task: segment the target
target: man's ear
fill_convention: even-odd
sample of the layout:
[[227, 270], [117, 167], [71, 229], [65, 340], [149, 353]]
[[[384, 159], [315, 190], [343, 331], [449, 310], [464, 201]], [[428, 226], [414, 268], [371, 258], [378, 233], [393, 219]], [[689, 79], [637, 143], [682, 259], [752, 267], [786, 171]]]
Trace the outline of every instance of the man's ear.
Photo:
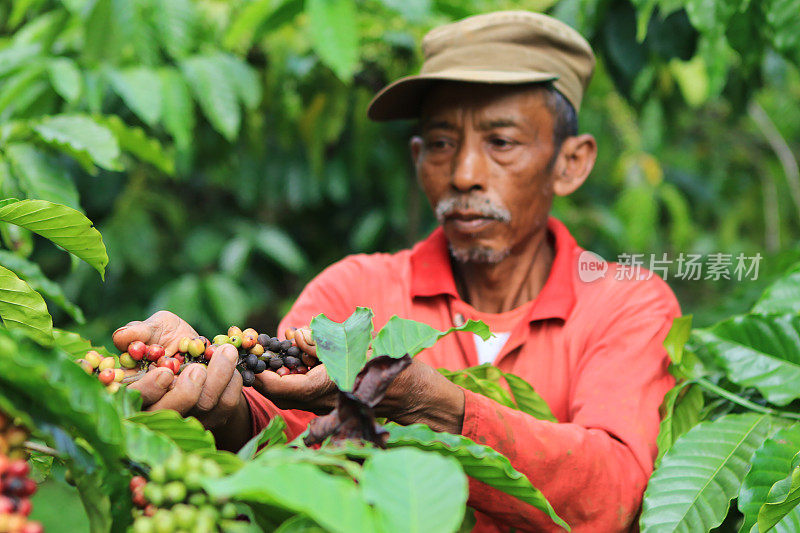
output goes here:
[[412, 159], [412, 163], [416, 166], [423, 147], [423, 141], [422, 137], [416, 135], [412, 136], [409, 142], [410, 151]]
[[553, 193], [560, 196], [566, 196], [572, 193], [582, 185], [592, 170], [596, 159], [597, 151], [596, 139], [588, 133], [576, 136], [568, 137], [563, 142], [553, 168]]

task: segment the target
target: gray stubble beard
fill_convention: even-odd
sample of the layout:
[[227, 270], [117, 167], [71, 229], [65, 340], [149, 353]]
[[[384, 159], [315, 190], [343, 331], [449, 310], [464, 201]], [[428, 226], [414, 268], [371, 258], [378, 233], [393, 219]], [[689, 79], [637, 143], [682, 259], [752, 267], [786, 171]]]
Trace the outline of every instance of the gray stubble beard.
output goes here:
[[[492, 218], [504, 223], [511, 223], [511, 214], [504, 206], [491, 203], [488, 199], [472, 198], [461, 198], [450, 196], [440, 201], [435, 207], [435, 215], [440, 224], [443, 224], [447, 215], [458, 210], [472, 211], [484, 216]], [[502, 250], [495, 250], [490, 248], [477, 246], [465, 249], [458, 249], [449, 243], [449, 250], [452, 257], [459, 263], [469, 263], [498, 264], [509, 256], [511, 252], [510, 247]]]

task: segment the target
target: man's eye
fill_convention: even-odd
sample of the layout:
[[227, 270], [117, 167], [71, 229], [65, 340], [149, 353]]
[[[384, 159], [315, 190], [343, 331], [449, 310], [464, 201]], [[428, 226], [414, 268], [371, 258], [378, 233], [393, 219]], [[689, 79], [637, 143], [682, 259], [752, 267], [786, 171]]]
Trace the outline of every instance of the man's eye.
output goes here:
[[502, 138], [492, 138], [490, 141], [493, 147], [503, 150], [507, 150], [511, 148], [517, 144], [513, 141], [508, 139]]
[[428, 149], [435, 150], [444, 150], [448, 148], [451, 144], [445, 139], [434, 139], [430, 140], [426, 143]]

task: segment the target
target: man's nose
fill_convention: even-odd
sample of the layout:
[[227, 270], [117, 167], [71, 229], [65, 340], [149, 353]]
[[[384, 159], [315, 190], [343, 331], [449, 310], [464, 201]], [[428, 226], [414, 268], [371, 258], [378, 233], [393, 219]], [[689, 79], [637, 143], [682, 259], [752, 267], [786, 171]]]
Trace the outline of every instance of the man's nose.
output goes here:
[[460, 192], [468, 192], [472, 190], [481, 190], [485, 188], [486, 171], [487, 171], [485, 158], [479, 149], [467, 142], [461, 144], [454, 158], [453, 165], [451, 172], [451, 186], [456, 190]]

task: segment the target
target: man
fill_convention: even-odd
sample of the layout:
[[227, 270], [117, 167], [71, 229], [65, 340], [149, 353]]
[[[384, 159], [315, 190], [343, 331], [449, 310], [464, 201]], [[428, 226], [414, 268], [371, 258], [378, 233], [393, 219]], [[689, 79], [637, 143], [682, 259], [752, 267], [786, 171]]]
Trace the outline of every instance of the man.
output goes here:
[[[395, 314], [444, 329], [472, 318], [486, 321], [497, 337], [486, 344], [468, 333], [453, 334], [420, 355], [394, 382], [378, 412], [399, 423], [424, 422], [436, 430], [460, 433], [501, 452], [542, 491], [574, 531], [621, 531], [633, 527], [656, 451], [660, 401], [672, 384], [662, 343], [679, 307], [670, 289], [659, 279], [616, 280], [617, 265], [611, 264], [603, 278], [583, 282], [578, 274], [582, 251], [562, 224], [548, 215], [554, 195], [569, 195], [583, 183], [593, 167], [597, 147], [592, 135], [577, 135], [576, 114], [595, 62], [587, 42], [573, 30], [550, 17], [524, 12], [503, 12], [473, 17], [431, 31], [423, 42], [425, 61], [421, 75], [401, 79], [380, 92], [368, 110], [373, 119], [419, 118], [419, 129], [410, 146], [418, 178], [442, 226], [412, 249], [393, 254], [351, 256], [328, 268], [307, 286], [279, 328], [304, 326], [319, 312], [341, 322], [359, 305], [374, 309], [376, 329]], [[334, 389], [321, 366], [304, 375], [279, 376], [268, 372], [259, 375], [255, 388], [242, 390], [234, 348], [224, 348], [206, 368], [191, 368], [175, 379], [167, 372], [155, 371], [138, 383], [146, 405], [196, 415], [215, 432], [220, 446], [235, 449], [278, 413], [286, 418], [291, 436], [299, 434], [313, 415], [331, 409]], [[544, 397], [559, 423], [542, 421], [456, 386], [441, 376], [434, 368], [464, 368], [488, 361], [527, 380]], [[485, 485], [471, 481], [469, 505], [478, 510], [478, 531], [554, 529], [544, 514]], [[170, 313], [160, 312], [144, 322], [132, 323], [114, 333], [115, 344], [122, 350], [134, 339], [165, 344], [171, 353], [182, 336], [195, 334], [189, 325]]]

